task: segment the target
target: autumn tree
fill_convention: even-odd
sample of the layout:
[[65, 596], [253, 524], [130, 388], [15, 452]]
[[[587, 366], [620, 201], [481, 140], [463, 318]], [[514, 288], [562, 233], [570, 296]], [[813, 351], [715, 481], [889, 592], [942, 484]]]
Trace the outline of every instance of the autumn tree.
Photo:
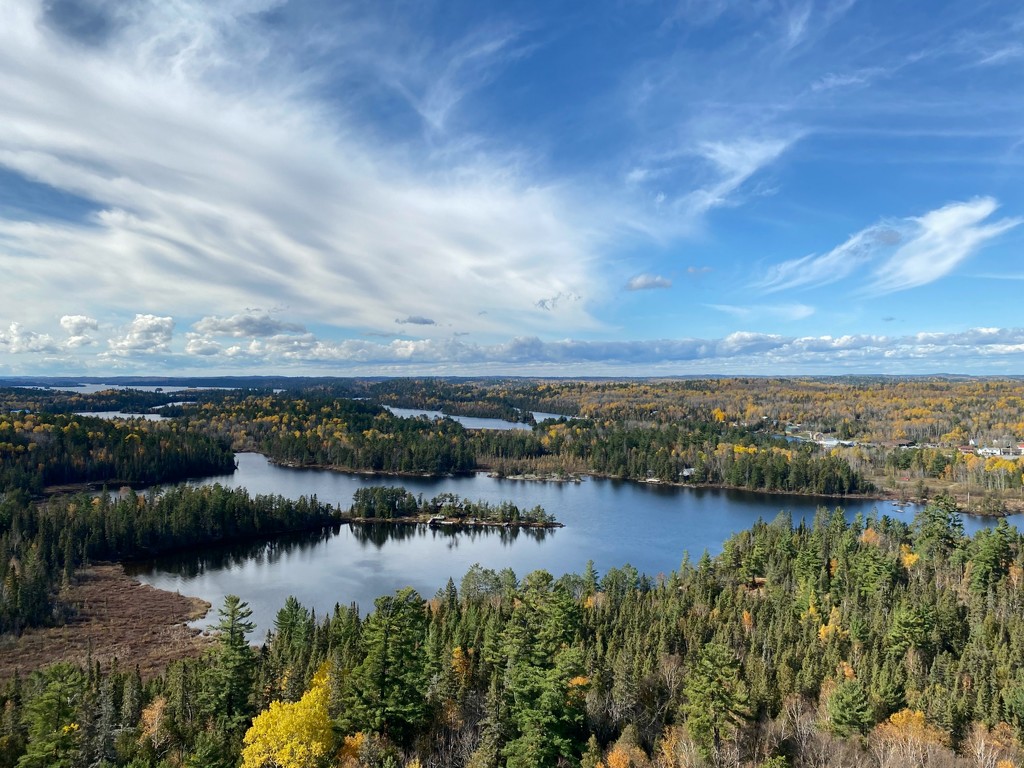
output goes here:
[[315, 675], [310, 689], [296, 702], [273, 701], [269, 708], [256, 716], [245, 735], [242, 756], [242, 768], [315, 768], [325, 764], [333, 750], [334, 738], [328, 707], [330, 692], [329, 666], [323, 665]]

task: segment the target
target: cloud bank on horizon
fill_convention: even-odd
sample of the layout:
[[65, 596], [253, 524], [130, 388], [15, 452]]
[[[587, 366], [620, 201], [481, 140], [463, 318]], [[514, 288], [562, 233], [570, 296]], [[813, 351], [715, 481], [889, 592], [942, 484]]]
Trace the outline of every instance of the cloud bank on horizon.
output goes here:
[[117, 3], [113, 0], [25, 0], [6, 4], [0, 55], [0, 375], [137, 373], [439, 373], [606, 374], [927, 372], [1024, 373], [1024, 330], [1016, 313], [1024, 237], [1024, 102], [1015, 97], [1024, 63], [1018, 52], [1024, 12], [1007, 0], [934, 12], [878, 2], [727, 4], [709, 0], [552, 7], [538, 2], [426, 4], [256, 0]]

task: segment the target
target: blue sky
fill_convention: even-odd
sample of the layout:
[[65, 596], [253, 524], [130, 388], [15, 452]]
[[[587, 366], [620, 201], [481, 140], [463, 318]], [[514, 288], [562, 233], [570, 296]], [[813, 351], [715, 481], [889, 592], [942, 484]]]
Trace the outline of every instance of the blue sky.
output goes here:
[[1018, 296], [1024, 284], [1024, 11], [1014, 2], [608, 1], [586, 3], [372, 2], [0, 0], [0, 374], [248, 373], [586, 375], [916, 373], [1024, 374], [1024, 330]]

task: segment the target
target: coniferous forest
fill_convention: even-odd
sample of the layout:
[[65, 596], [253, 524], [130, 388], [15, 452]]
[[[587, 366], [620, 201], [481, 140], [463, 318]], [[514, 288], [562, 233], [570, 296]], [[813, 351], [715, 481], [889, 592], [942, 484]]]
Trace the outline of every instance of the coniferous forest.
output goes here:
[[246, 603], [230, 596], [218, 612], [218, 637], [204, 658], [176, 663], [161, 678], [142, 682], [129, 666], [81, 669], [63, 663], [6, 684], [1, 750], [7, 765], [256, 766], [420, 766], [973, 765], [1017, 765], [1024, 707], [1023, 539], [1005, 523], [968, 539], [947, 499], [939, 499], [909, 525], [887, 519], [846, 520], [841, 513], [822, 510], [812, 523], [796, 525], [785, 515], [728, 539], [721, 556], [684, 561], [679, 570], [655, 582], [630, 567], [556, 577], [542, 570], [521, 576], [478, 566], [427, 598], [407, 589], [381, 598], [362, 616], [354, 606], [337, 606], [331, 616], [315, 617], [293, 599], [283, 605], [264, 646], [254, 649]]
[[[144, 678], [130, 658], [80, 664], [64, 660], [0, 681], [0, 766], [320, 768], [558, 766], [596, 768], [711, 766], [1021, 766], [1024, 758], [1024, 537], [1004, 521], [966, 537], [958, 500], [939, 489], [912, 522], [874, 516], [849, 519], [840, 508], [821, 508], [813, 521], [781, 515], [730, 537], [717, 556], [681, 553], [679, 570], [653, 579], [627, 564], [599, 573], [515, 573], [479, 564], [430, 595], [403, 588], [364, 607], [340, 601], [329, 615], [316, 615], [292, 597], [281, 607], [269, 635], [256, 638], [246, 600], [230, 595], [207, 619], [215, 628], [203, 651]], [[470, 430], [449, 419], [399, 419], [365, 397], [434, 405], [468, 402], [467, 385], [347, 384], [347, 396], [322, 383], [291, 392], [218, 392], [166, 407], [167, 420], [97, 419], [62, 408], [63, 396], [34, 392], [28, 406], [8, 390], [0, 426], [0, 651], [23, 633], [76, 621], [62, 594], [93, 564], [329, 528], [351, 514], [385, 522], [400, 513], [547, 520], [558, 512], [465, 501], [449, 494], [426, 501], [399, 487], [366, 488], [345, 512], [311, 497], [293, 500], [212, 486], [88, 493], [69, 483], [152, 483], [226, 471], [235, 448], [259, 449], [280, 462], [399, 473], [448, 473], [485, 465], [491, 471], [589, 472], [643, 480], [672, 479], [781, 490], [848, 493], [869, 488], [844, 450], [829, 451], [780, 439], [783, 429], [725, 412], [736, 392], [693, 388], [695, 403], [675, 412], [658, 386], [639, 386], [633, 406], [618, 398], [593, 406], [605, 385], [492, 385], [477, 414], [547, 408], [606, 411], [502, 433]], [[984, 391], [969, 383], [961, 425], [980, 420]], [[938, 443], [885, 450], [931, 450], [960, 462]], [[765, 382], [783, 402], [786, 383]], [[998, 384], [1000, 403], [1015, 407]]]

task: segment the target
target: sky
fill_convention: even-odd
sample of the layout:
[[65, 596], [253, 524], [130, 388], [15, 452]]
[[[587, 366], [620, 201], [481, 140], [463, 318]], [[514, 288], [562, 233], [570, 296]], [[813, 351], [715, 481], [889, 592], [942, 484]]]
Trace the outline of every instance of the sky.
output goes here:
[[340, 0], [0, 0], [0, 375], [222, 374], [644, 376], [720, 374], [1024, 374], [1024, 91], [1024, 10], [1019, 3], [856, 0], [594, 0], [587, 2]]

